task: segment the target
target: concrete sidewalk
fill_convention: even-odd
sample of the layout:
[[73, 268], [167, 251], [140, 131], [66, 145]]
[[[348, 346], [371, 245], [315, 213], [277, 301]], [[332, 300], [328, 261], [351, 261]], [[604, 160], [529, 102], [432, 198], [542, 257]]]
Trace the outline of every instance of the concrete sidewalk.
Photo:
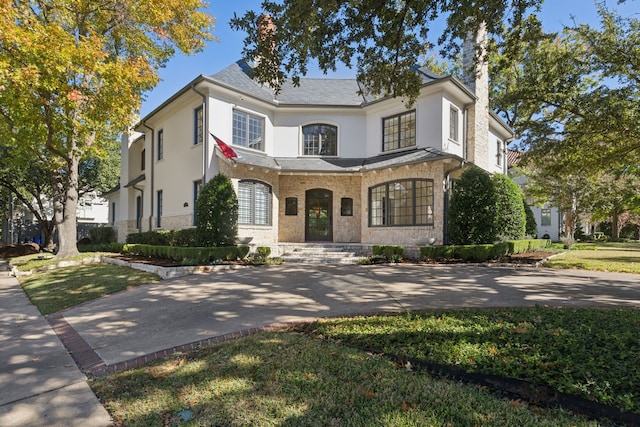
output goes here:
[[0, 362], [0, 426], [62, 426], [67, 427], [106, 426], [111, 423], [110, 417], [91, 390], [87, 383], [87, 378], [78, 368], [50, 326], [28, 299], [15, 278], [8, 275], [6, 261], [0, 261]]
[[491, 307], [545, 305], [552, 306], [640, 306], [640, 275], [561, 270], [505, 267], [501, 268], [474, 265], [434, 266], [425, 265], [319, 266], [284, 265], [194, 275], [143, 286], [72, 308], [50, 320], [57, 325], [55, 329], [69, 334], [74, 356], [84, 370], [99, 375], [105, 372], [136, 366], [156, 357], [253, 332], [265, 326], [332, 316], [440, 308]]

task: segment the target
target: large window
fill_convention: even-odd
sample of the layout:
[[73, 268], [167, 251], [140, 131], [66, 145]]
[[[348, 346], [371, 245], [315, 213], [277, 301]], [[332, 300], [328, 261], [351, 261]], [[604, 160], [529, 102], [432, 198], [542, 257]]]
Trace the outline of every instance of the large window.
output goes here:
[[335, 126], [324, 124], [314, 124], [305, 126], [302, 128], [303, 138], [303, 155], [316, 156], [337, 156], [337, 127]]
[[457, 142], [458, 140], [458, 109], [454, 107], [450, 107], [450, 114], [449, 127], [450, 125], [449, 134], [449, 139], [450, 139]]
[[502, 165], [503, 151], [503, 144], [501, 140], [497, 139], [496, 142], [496, 164], [500, 166]]
[[383, 151], [387, 151], [416, 145], [416, 114], [415, 109], [411, 111], [383, 119]]
[[238, 223], [244, 225], [271, 225], [271, 186], [258, 181], [245, 180], [239, 182], [238, 193]]
[[203, 107], [201, 106], [194, 110], [194, 139], [193, 144], [195, 145], [204, 143], [204, 124]]
[[264, 119], [260, 117], [242, 111], [234, 110], [233, 113], [233, 144], [257, 150], [264, 151]]
[[396, 226], [433, 225], [433, 181], [425, 179], [409, 179], [389, 182], [369, 188], [369, 226]]

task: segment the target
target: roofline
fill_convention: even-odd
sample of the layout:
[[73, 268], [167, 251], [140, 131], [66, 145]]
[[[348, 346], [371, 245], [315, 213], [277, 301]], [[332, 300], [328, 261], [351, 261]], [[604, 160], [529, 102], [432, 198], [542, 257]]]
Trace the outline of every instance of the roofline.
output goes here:
[[133, 127], [135, 129], [151, 118], [158, 113], [168, 105], [187, 92], [194, 86], [199, 83], [203, 81], [207, 76], [200, 74], [189, 83], [182, 88], [149, 113], [136, 123]]
[[500, 117], [497, 113], [490, 109], [489, 112], [491, 117], [498, 122], [499, 125], [503, 127], [504, 130], [511, 134], [514, 139], [515, 135], [515, 131]]

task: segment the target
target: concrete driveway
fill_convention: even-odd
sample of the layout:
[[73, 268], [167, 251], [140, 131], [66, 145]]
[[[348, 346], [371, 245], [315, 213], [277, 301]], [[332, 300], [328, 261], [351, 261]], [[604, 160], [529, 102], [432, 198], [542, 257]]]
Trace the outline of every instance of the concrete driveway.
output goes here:
[[459, 265], [448, 266], [432, 265], [316, 266], [304, 265], [283, 265], [208, 273], [167, 280], [116, 294], [73, 308], [50, 320], [85, 371], [99, 373], [109, 366], [132, 366], [157, 356], [184, 349], [181, 345], [212, 342], [211, 337], [229, 337], [231, 333], [246, 334], [265, 326], [332, 316], [436, 308], [492, 307], [541, 305], [546, 306], [627, 306], [640, 307], [640, 275], [545, 269]]

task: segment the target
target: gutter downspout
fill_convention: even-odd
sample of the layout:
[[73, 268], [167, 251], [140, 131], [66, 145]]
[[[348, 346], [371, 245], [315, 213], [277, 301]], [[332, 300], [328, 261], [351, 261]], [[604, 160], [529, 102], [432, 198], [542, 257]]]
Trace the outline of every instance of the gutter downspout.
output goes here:
[[450, 189], [451, 185], [450, 178], [451, 173], [461, 169], [465, 166], [466, 160], [464, 159], [460, 161], [460, 165], [448, 170], [445, 172], [444, 191], [444, 200], [443, 237], [443, 245], [448, 245], [448, 227], [449, 223], [448, 218], [449, 205], [450, 193]]
[[202, 97], [203, 113], [204, 138], [203, 145], [203, 161], [202, 180], [203, 186], [207, 182], [206, 178], [208, 162], [208, 152], [209, 130], [208, 109], [209, 111], [209, 99], [207, 95], [199, 91], [195, 88], [195, 84], [191, 84], [191, 89], [196, 93]]
[[142, 125], [151, 131], [151, 157], [150, 166], [151, 170], [150, 179], [150, 207], [149, 222], [149, 226], [148, 230], [151, 231], [153, 230], [153, 224], [154, 202], [154, 169], [155, 159], [154, 155], [155, 141], [155, 130], [149, 126], [143, 120]]

